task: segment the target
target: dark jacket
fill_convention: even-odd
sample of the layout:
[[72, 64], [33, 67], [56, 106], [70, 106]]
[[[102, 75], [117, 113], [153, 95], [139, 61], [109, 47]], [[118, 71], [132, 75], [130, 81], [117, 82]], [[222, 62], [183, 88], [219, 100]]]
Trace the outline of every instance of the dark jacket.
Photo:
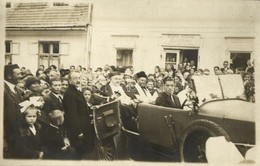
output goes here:
[[19, 132], [18, 136], [16, 140], [16, 152], [17, 158], [35, 159], [39, 158], [39, 155], [40, 151], [44, 151], [43, 145], [42, 142], [41, 125], [37, 123], [34, 124], [36, 131], [36, 135], [34, 135], [26, 124], [21, 124], [19, 127]]
[[179, 99], [176, 95], [172, 95], [173, 97], [174, 103], [172, 100], [171, 96], [164, 92], [160, 94], [157, 98], [155, 102], [156, 105], [167, 107], [176, 108], [181, 108], [181, 105]]
[[60, 100], [52, 93], [49, 94], [45, 96], [44, 96], [43, 100], [44, 98], [44, 102], [45, 102], [43, 107], [42, 109], [48, 116], [48, 113], [54, 110], [58, 110], [56, 109], [63, 111], [63, 106], [61, 101], [60, 103]]
[[47, 126], [43, 132], [44, 133], [43, 138], [44, 147], [46, 148], [46, 156], [44, 156], [48, 159], [73, 159], [74, 156], [72, 147], [67, 147], [67, 148], [63, 150], [61, 149], [65, 147], [64, 138], [68, 138], [66, 136], [66, 132], [63, 126], [61, 126], [58, 128], [50, 125], [48, 126]]
[[43, 132], [44, 132], [43, 139], [44, 144], [48, 153], [51, 154], [57, 153], [61, 151], [61, 150], [65, 145], [63, 139], [66, 137], [64, 128], [55, 128], [54, 126], [48, 125], [50, 126], [47, 126]]
[[[71, 141], [71, 145], [75, 147], [77, 151], [78, 150], [81, 149], [80, 151], [84, 149], [87, 150], [85, 146], [91, 147], [93, 143], [93, 138], [94, 138], [92, 129], [91, 124], [90, 113], [90, 109], [87, 104], [83, 95], [80, 91], [77, 90], [75, 86], [69, 85], [69, 86], [63, 97], [63, 106], [65, 114], [64, 117], [64, 122], [65, 128], [67, 131], [68, 137]], [[84, 136], [84, 138], [82, 139], [78, 137], [82, 132]], [[81, 143], [83, 144], [85, 145], [81, 145]]]
[[109, 97], [112, 96], [113, 93], [111, 88], [108, 82], [107, 84], [101, 87], [101, 92], [99, 93], [103, 96]]
[[[139, 93], [138, 92], [134, 86], [132, 89], [127, 89], [127, 87], [125, 86], [121, 86], [126, 95], [132, 99], [136, 99], [135, 95]], [[101, 93], [100, 93], [101, 95], [111, 97], [113, 93], [111, 88], [109, 84], [109, 83], [107, 84], [101, 88]], [[110, 101], [112, 101], [111, 99]]]
[[4, 83], [4, 127], [4, 139], [7, 144], [7, 146], [5, 143], [4, 147], [9, 147], [9, 151], [10, 149], [12, 151], [14, 147], [14, 143], [16, 136], [18, 126], [21, 119], [21, 115], [19, 103], [23, 101], [21, 93], [23, 93], [22, 92], [15, 88], [16, 93], [13, 93], [6, 83]]

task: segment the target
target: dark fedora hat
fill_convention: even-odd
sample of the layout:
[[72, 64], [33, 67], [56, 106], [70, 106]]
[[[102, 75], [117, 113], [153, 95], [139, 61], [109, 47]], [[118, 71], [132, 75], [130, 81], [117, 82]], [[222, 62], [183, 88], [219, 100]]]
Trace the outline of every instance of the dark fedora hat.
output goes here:
[[137, 80], [138, 79], [142, 77], [147, 78], [148, 78], [144, 71], [140, 71], [142, 72], [136, 73]]

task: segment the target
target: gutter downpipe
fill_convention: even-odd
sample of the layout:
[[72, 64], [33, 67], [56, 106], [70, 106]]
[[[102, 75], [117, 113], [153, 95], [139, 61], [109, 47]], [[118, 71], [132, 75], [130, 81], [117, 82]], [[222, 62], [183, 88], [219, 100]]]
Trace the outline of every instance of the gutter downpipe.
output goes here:
[[89, 3], [89, 9], [90, 9], [88, 13], [89, 23], [87, 26], [87, 44], [86, 42], [87, 46], [87, 68], [90, 68], [91, 66], [90, 61], [91, 63], [91, 51], [92, 35], [92, 13], [93, 7], [91, 3]]

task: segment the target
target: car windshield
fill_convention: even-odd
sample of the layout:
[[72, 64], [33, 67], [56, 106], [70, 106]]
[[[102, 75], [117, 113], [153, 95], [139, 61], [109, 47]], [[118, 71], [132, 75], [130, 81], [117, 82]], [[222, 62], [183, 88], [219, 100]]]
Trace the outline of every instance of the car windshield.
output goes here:
[[200, 104], [206, 101], [215, 100], [213, 99], [233, 98], [238, 98], [242, 95], [244, 91], [242, 77], [239, 75], [209, 75], [205, 76], [194, 76], [192, 77], [194, 81], [195, 87], [196, 92], [200, 102], [199, 101]]

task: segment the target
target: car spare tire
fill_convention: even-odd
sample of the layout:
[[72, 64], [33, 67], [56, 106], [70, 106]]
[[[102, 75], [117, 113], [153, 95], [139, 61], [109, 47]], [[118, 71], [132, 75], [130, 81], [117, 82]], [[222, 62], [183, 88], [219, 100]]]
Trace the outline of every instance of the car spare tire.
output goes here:
[[228, 142], [230, 139], [228, 135], [224, 129], [217, 124], [211, 121], [203, 119], [199, 119], [192, 122], [188, 124], [183, 133], [181, 137], [180, 144], [180, 160], [184, 162], [207, 162], [205, 147], [206, 142], [209, 137], [221, 136], [225, 137]]

